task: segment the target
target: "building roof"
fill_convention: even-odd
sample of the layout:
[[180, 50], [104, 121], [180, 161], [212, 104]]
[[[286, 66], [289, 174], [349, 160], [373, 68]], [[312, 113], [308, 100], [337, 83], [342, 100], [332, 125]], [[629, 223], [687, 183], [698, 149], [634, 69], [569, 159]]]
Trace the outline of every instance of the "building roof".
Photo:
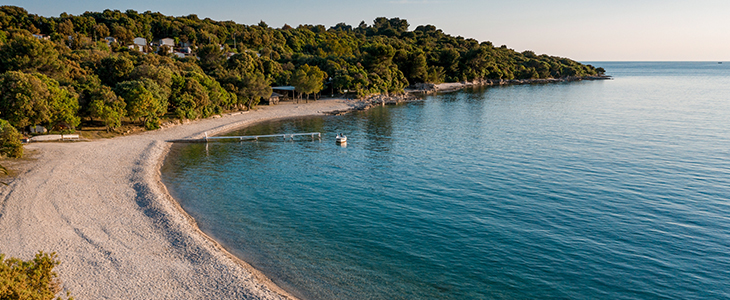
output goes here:
[[281, 86], [277, 87], [272, 87], [272, 90], [279, 90], [294, 91], [295, 89], [295, 87], [293, 86]]

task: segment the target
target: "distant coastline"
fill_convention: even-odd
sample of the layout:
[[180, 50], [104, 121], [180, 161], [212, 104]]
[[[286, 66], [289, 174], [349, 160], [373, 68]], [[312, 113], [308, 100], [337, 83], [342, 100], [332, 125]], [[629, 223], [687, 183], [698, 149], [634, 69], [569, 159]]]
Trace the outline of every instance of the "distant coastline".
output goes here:
[[[502, 79], [481, 79], [470, 81], [455, 82], [434, 84], [432, 83], [422, 83], [414, 85], [404, 89], [404, 93], [400, 94], [385, 95], [383, 94], [370, 96], [360, 100], [359, 103], [351, 110], [366, 110], [374, 106], [391, 105], [407, 102], [420, 100], [425, 95], [453, 92], [473, 87], [496, 86], [534, 84], [544, 84], [579, 81], [608, 80], [612, 80], [613, 77], [605, 75], [599, 75], [597, 76], [569, 77], [563, 78], [537, 79], [514, 79], [510, 80]], [[330, 114], [341, 114], [347, 111], [334, 111]]]
[[413, 90], [407, 90], [407, 92], [416, 93], [424, 93], [428, 94], [442, 92], [449, 92], [463, 89], [471, 87], [488, 86], [514, 85], [529, 84], [541, 84], [565, 82], [599, 80], [611, 80], [612, 76], [602, 75], [595, 76], [572, 77], [558, 78], [534, 79], [513, 79], [509, 80], [505, 79], [479, 79], [471, 81], [465, 81], [452, 83], [430, 84], [422, 84]]

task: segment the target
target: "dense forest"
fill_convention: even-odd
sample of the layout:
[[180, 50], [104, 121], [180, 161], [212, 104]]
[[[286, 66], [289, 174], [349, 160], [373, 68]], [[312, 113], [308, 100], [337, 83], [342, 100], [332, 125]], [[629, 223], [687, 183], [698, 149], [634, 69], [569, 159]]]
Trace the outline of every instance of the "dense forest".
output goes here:
[[371, 26], [362, 22], [356, 27], [342, 23], [330, 28], [320, 25], [304, 25], [273, 28], [262, 22], [256, 25], [244, 25], [229, 21], [201, 19], [195, 15], [173, 17], [151, 12], [109, 10], [48, 18], [29, 13], [21, 7], [1, 6], [0, 11], [0, 118], [13, 127], [22, 129], [33, 125], [77, 127], [83, 119], [103, 122], [110, 131], [126, 122], [135, 122], [149, 129], [159, 128], [161, 118], [197, 119], [234, 109], [250, 109], [272, 94], [271, 86], [294, 86], [298, 95], [314, 95], [323, 90], [360, 96], [385, 93], [398, 93], [411, 84], [450, 82], [480, 79], [527, 79], [577, 77], [601, 74], [603, 70], [565, 58], [536, 54], [531, 51], [517, 52], [504, 46], [496, 47], [490, 43], [446, 34], [432, 25], [419, 26], [410, 32], [408, 21], [397, 18], [376, 18]]

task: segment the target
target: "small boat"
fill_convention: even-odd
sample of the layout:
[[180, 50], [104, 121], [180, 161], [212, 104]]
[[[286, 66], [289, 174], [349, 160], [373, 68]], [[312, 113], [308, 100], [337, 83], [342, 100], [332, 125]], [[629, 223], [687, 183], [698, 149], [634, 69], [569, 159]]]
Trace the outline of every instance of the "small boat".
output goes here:
[[347, 137], [343, 134], [338, 134], [336, 137], [336, 143], [346, 143], [347, 139]]

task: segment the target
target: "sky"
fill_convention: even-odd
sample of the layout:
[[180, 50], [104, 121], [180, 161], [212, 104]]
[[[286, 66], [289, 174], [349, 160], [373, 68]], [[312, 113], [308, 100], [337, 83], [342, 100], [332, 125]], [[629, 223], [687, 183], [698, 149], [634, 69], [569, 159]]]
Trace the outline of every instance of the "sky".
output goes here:
[[730, 61], [730, 0], [696, 0], [690, 1], [668, 0], [613, 0], [609, 1], [579, 0], [382, 0], [361, 1], [307, 0], [292, 1], [278, 0], [75, 0], [2, 0], [1, 5], [13, 5], [23, 7], [30, 13], [50, 17], [66, 13], [76, 15], [89, 11], [102, 11], [106, 9], [149, 11], [175, 16], [194, 14], [220, 21], [232, 20], [238, 23], [252, 25], [264, 20], [269, 26], [279, 28], [286, 24], [296, 27], [301, 24], [324, 25], [328, 28], [341, 22], [356, 26], [363, 20], [370, 25], [376, 17], [408, 19], [411, 31], [419, 25], [431, 24], [451, 35], [491, 42], [496, 46], [505, 45], [517, 51], [531, 50], [537, 53], [566, 57], [580, 61]]

